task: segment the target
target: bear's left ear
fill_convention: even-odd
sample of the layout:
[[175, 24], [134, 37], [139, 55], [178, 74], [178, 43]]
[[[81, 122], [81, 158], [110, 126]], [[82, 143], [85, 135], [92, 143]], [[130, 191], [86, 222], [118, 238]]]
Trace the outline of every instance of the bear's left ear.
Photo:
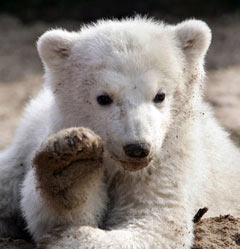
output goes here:
[[51, 30], [44, 33], [39, 39], [37, 43], [37, 47], [39, 55], [42, 60], [44, 64], [51, 68], [55, 68], [60, 66], [67, 57], [71, 54], [71, 50], [74, 43], [78, 38], [79, 40], [79, 33], [75, 32], [69, 32], [64, 30], [58, 29], [54, 29], [56, 30]]
[[200, 60], [203, 60], [205, 56], [211, 42], [211, 37], [212, 37], [210, 28], [208, 26], [205, 22], [198, 20], [189, 20], [181, 23], [176, 26], [176, 35], [178, 40], [179, 40], [181, 48], [186, 57], [186, 58], [189, 63], [193, 63]]

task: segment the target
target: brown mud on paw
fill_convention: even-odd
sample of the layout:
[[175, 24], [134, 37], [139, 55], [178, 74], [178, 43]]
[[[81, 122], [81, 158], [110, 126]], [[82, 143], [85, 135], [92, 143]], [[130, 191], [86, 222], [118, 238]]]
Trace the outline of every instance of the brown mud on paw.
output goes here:
[[54, 135], [49, 138], [47, 142], [43, 143], [38, 151], [35, 156], [33, 163], [39, 167], [43, 167], [53, 171], [62, 169], [69, 166], [72, 162], [80, 160], [97, 160], [101, 158], [103, 150], [102, 141], [100, 137], [95, 134], [90, 130], [86, 128], [70, 128], [61, 131]]
[[34, 167], [37, 180], [37, 186], [41, 194], [44, 194], [51, 203], [57, 205], [57, 209], [62, 205], [66, 208], [73, 208], [77, 206], [79, 202], [79, 199], [75, 198], [73, 193], [78, 189], [85, 188], [87, 184], [94, 182], [93, 178], [102, 174], [103, 174], [102, 160], [103, 148], [103, 144], [101, 138], [92, 131], [86, 128], [70, 128], [61, 131], [49, 138], [46, 142], [42, 144], [40, 148], [37, 152], [33, 160], [33, 167]]
[[240, 249], [240, 219], [235, 218], [230, 215], [221, 216], [212, 218], [203, 219], [196, 224], [195, 231], [195, 241], [194, 245], [192, 249]]

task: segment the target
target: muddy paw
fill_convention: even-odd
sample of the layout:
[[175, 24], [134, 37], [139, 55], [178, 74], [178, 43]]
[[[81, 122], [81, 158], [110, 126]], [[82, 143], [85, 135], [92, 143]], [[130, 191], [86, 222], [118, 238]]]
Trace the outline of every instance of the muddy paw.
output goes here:
[[36, 178], [36, 187], [48, 202], [48, 205], [53, 207], [56, 212], [61, 212], [67, 209], [71, 210], [86, 202], [91, 189], [96, 187], [96, 182], [101, 182], [103, 177], [104, 169], [102, 166], [102, 159], [103, 147], [101, 138], [89, 129], [83, 128], [70, 128], [61, 131], [47, 139], [40, 147], [33, 160], [33, 166]]
[[91, 161], [100, 162], [94, 164], [96, 168], [101, 164], [101, 160], [103, 151], [103, 147], [101, 138], [92, 131], [86, 128], [70, 128], [61, 131], [54, 135], [49, 138], [46, 142], [42, 144], [40, 148], [37, 152], [34, 158], [33, 163], [37, 168], [44, 168], [50, 170], [56, 174], [67, 167], [71, 166], [74, 162], [78, 161], [83, 163], [87, 161]]

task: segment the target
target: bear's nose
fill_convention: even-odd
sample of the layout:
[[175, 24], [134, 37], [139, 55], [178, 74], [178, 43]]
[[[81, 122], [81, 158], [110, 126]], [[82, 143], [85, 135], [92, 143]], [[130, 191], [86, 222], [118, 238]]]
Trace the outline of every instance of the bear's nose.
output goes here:
[[128, 157], [137, 158], [143, 158], [148, 156], [150, 152], [150, 145], [146, 143], [134, 143], [136, 144], [131, 143], [133, 144], [128, 144], [124, 146], [123, 147], [125, 153]]

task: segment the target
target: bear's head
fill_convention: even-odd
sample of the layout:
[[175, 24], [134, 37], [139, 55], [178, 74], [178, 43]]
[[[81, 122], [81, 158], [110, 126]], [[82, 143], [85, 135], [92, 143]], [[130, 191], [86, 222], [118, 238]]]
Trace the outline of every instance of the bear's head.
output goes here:
[[160, 153], [165, 138], [171, 125], [174, 121], [173, 112], [176, 108], [176, 93], [186, 95], [188, 88], [201, 79], [204, 73], [203, 66], [204, 58], [211, 40], [211, 31], [204, 22], [196, 20], [185, 21], [175, 26], [166, 25], [147, 19], [136, 17], [136, 18], [119, 21], [101, 21], [96, 24], [84, 27], [80, 32], [70, 32], [62, 30], [51, 30], [42, 35], [38, 42], [38, 50], [45, 67], [46, 84], [54, 94], [58, 108], [62, 118], [61, 128], [76, 126], [82, 126], [90, 128], [103, 138], [106, 150], [113, 159], [121, 163], [124, 169], [133, 171], [146, 167], [155, 156]]

